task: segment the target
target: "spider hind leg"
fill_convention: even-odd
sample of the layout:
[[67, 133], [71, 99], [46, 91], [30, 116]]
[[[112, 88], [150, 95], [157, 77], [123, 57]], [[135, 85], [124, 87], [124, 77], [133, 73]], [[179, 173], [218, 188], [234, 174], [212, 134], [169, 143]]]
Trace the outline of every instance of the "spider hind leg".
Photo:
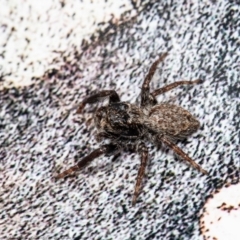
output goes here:
[[202, 173], [206, 175], [209, 173], [205, 170], [192, 159], [184, 152], [175, 144], [170, 141], [167, 139], [163, 137], [159, 140], [168, 146], [170, 148], [178, 155], [184, 160], [186, 161], [193, 167]]

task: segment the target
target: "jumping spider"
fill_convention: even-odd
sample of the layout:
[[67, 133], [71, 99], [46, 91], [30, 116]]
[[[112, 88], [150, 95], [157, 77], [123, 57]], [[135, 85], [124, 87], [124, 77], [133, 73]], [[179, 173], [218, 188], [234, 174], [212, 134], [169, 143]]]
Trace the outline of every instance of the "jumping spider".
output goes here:
[[156, 96], [166, 92], [178, 86], [188, 84], [198, 84], [203, 82], [202, 80], [186, 81], [179, 81], [168, 85], [150, 92], [149, 85], [156, 70], [158, 64], [165, 59], [168, 53], [164, 53], [159, 59], [154, 62], [144, 80], [141, 91], [141, 102], [139, 106], [126, 102], [121, 102], [117, 93], [113, 90], [104, 90], [99, 92], [84, 99], [78, 108], [77, 113], [81, 113], [86, 104], [93, 104], [105, 97], [109, 97], [109, 105], [98, 108], [94, 116], [95, 124], [98, 130], [97, 137], [98, 141], [108, 139], [111, 143], [102, 145], [80, 161], [74, 166], [56, 176], [57, 179], [63, 178], [84, 167], [96, 158], [103, 154], [108, 156], [112, 155], [116, 156], [122, 150], [132, 150], [138, 152], [141, 157], [141, 164], [138, 173], [132, 202], [134, 206], [140, 192], [142, 180], [148, 160], [148, 150], [144, 142], [148, 141], [157, 145], [163, 143], [173, 150], [176, 154], [189, 163], [195, 168], [204, 174], [208, 174], [206, 170], [196, 163], [174, 143], [177, 140], [181, 140], [186, 138], [199, 129], [200, 123], [186, 110], [179, 106], [167, 103], [162, 103], [158, 104], [156, 100]]

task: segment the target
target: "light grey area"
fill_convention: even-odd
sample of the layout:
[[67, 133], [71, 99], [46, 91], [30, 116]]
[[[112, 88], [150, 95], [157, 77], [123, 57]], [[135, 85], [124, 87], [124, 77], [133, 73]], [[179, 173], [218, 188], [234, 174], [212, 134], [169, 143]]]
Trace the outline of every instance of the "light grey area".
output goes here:
[[[225, 1], [203, 1], [189, 4], [184, 1], [165, 1], [165, 3], [142, 3], [141, 7], [136, 7], [139, 13], [137, 17], [119, 26], [112, 25], [111, 34], [100, 34], [98, 41], [84, 48], [69, 46], [69, 52], [63, 54], [58, 57], [64, 63], [61, 69], [52, 70], [41, 79], [35, 80], [35, 84], [22, 89], [18, 88], [6, 89], [0, 92], [1, 105], [0, 110], [0, 181], [2, 186], [0, 190], [0, 235], [2, 239], [20, 238], [27, 239], [202, 239], [198, 225], [199, 214], [206, 198], [215, 190], [227, 182], [232, 183], [239, 181], [239, 130], [240, 92], [239, 81], [240, 77], [239, 18], [240, 9], [239, 5]], [[74, 109], [85, 96], [100, 89], [115, 89], [124, 101], [135, 102], [140, 92], [141, 84], [151, 64], [161, 53], [169, 51], [167, 59], [160, 65], [153, 82], [152, 89], [179, 80], [203, 79], [204, 83], [200, 85], [181, 87], [159, 97], [159, 101], [169, 101], [180, 105], [190, 111], [201, 123], [201, 129], [186, 141], [177, 144], [208, 172], [209, 176], [204, 176], [165, 149], [159, 150], [149, 145], [151, 159], [145, 179], [142, 192], [134, 208], [131, 203], [139, 162], [139, 155], [123, 153], [114, 163], [111, 158], [101, 157], [73, 178], [54, 182], [52, 178], [58, 172], [66, 169], [98, 146], [94, 137], [93, 123], [86, 125], [83, 120], [92, 117], [91, 113], [97, 105], [87, 107], [83, 116], [76, 115]]]

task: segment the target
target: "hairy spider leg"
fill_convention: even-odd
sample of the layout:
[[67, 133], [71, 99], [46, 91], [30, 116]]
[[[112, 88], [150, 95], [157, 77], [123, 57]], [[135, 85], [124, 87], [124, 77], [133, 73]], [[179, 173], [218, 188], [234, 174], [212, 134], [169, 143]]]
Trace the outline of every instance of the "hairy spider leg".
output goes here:
[[141, 157], [141, 164], [138, 172], [137, 179], [134, 192], [132, 203], [134, 205], [136, 204], [137, 198], [139, 195], [141, 190], [142, 180], [144, 176], [146, 167], [148, 160], [148, 150], [144, 143], [141, 143], [138, 147], [138, 152], [140, 153]]
[[170, 84], [164, 87], [154, 90], [151, 94], [154, 98], [155, 97], [158, 95], [162, 94], [175, 88], [181, 85], [183, 85], [198, 84], [203, 83], [203, 80], [199, 79], [192, 81], [178, 81]]
[[110, 104], [112, 102], [120, 102], [120, 98], [118, 94], [117, 94], [115, 90], [102, 90], [104, 91], [100, 91], [100, 92], [85, 98], [80, 104], [78, 108], [77, 113], [81, 113], [86, 104], [92, 104], [97, 102], [101, 100], [102, 98], [110, 96], [109, 97]]
[[184, 152], [175, 144], [170, 141], [167, 139], [163, 137], [162, 137], [158, 139], [169, 147], [178, 155], [183, 159], [187, 161], [187, 162], [191, 164], [190, 165], [202, 173], [207, 175], [209, 173], [205, 170], [193, 160]]
[[150, 87], [149, 85], [156, 70], [159, 63], [165, 59], [168, 53], [164, 53], [153, 63], [149, 70], [148, 74], [146, 76], [142, 85], [141, 96], [141, 106], [145, 106], [152, 102], [154, 102], [155, 99], [151, 99], [150, 91]]
[[107, 145], [102, 145], [100, 148], [96, 149], [87, 156], [85, 157], [75, 165], [63, 172], [57, 175], [56, 178], [57, 179], [63, 178], [81, 169], [86, 166], [92, 161], [98, 157], [104, 154], [108, 155], [117, 154], [118, 150], [119, 151], [117, 146], [113, 144], [105, 144]]

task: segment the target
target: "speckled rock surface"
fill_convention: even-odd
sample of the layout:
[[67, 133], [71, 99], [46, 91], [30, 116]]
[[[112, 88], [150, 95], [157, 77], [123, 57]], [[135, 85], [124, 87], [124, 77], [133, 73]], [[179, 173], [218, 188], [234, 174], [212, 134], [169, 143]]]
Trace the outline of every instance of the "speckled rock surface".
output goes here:
[[[24, 2], [20, 8], [17, 2], [5, 3], [4, 13], [0, 19], [0, 39], [1, 45], [0, 66], [0, 183], [0, 235], [2, 239], [191, 239], [203, 239], [198, 224], [203, 205], [212, 192], [226, 184], [239, 183], [239, 129], [240, 93], [239, 83], [240, 75], [239, 20], [240, 8], [238, 4], [227, 1], [204, 1], [187, 2], [183, 1], [165, 1], [161, 4], [154, 1], [125, 2], [122, 6], [104, 5], [90, 8], [105, 11], [106, 18], [98, 18], [98, 11], [94, 12], [95, 21], [85, 21], [85, 28], [79, 24], [89, 8], [84, 8], [86, 1], [79, 5], [53, 1], [41, 13], [41, 7], [30, 7], [30, 2]], [[135, 102], [140, 92], [140, 86], [151, 64], [159, 54], [168, 50], [169, 54], [165, 62], [160, 64], [151, 87], [156, 88], [175, 81], [201, 78], [205, 82], [201, 85], [181, 87], [159, 97], [159, 101], [168, 101], [180, 105], [190, 111], [202, 124], [198, 132], [178, 145], [205, 169], [209, 172], [209, 176], [204, 176], [165, 149], [159, 150], [149, 144], [151, 162], [149, 164], [142, 192], [135, 207], [131, 205], [133, 191], [140, 159], [138, 155], [124, 153], [114, 162], [109, 158], [101, 157], [74, 177], [55, 182], [53, 176], [72, 165], [98, 146], [94, 137], [95, 130], [93, 123], [85, 124], [85, 120], [89, 120], [96, 105], [87, 108], [83, 115], [76, 115], [75, 110], [78, 103], [89, 93], [102, 89], [115, 89], [124, 101]], [[35, 28], [33, 19], [42, 25]], [[38, 54], [32, 54], [31, 50], [37, 49]], [[16, 48], [21, 52], [11, 51]], [[49, 49], [46, 56], [44, 49]]]

